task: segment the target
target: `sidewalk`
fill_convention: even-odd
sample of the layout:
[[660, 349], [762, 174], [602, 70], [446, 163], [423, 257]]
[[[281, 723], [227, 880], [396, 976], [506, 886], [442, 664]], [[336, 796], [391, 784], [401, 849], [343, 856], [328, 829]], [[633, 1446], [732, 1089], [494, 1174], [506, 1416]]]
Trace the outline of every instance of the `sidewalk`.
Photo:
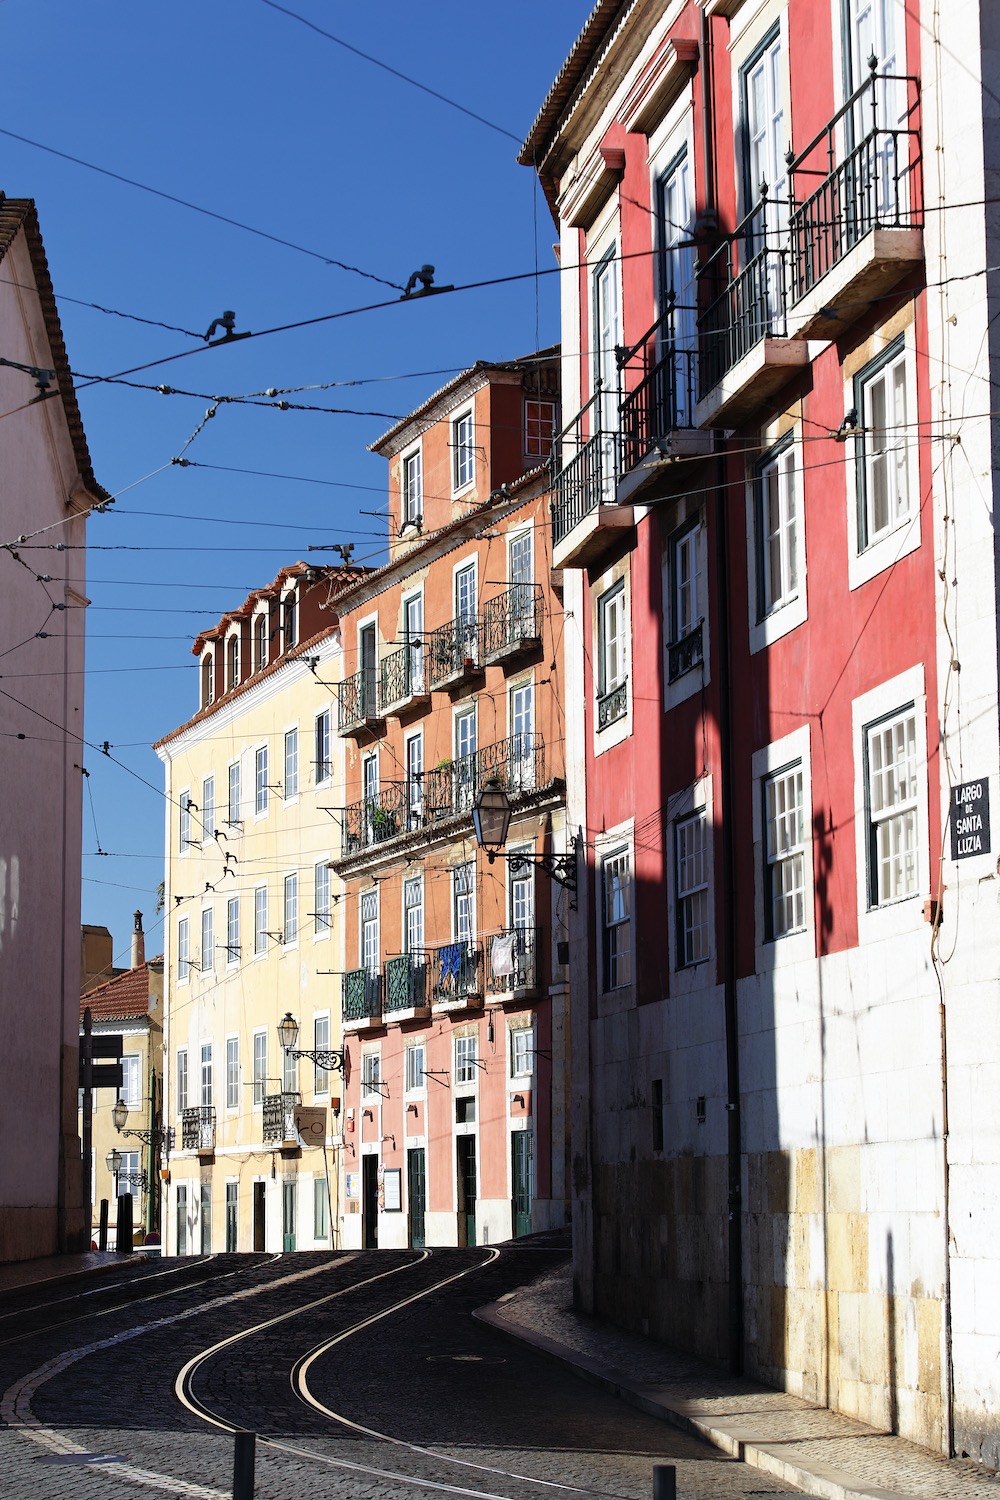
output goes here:
[[1000, 1500], [1000, 1476], [968, 1460], [947, 1460], [898, 1437], [877, 1431], [788, 1394], [722, 1374], [710, 1366], [576, 1312], [572, 1308], [571, 1266], [561, 1264], [556, 1270], [476, 1313], [478, 1318], [574, 1367], [583, 1376], [607, 1387], [632, 1404], [821, 1500], [894, 1500], [898, 1497], [934, 1496], [952, 1500]]
[[121, 1268], [134, 1263], [138, 1256], [108, 1252], [89, 1252], [56, 1256], [40, 1259], [0, 1264], [0, 1297], [8, 1293], [39, 1286], [53, 1285]]

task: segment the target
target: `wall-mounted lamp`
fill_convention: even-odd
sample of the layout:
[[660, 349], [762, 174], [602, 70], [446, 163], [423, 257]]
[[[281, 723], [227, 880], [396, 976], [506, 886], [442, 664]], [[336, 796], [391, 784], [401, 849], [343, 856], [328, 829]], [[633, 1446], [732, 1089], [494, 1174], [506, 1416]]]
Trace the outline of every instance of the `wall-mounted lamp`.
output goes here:
[[[285, 1054], [295, 1059], [306, 1058], [310, 1060], [319, 1068], [329, 1071], [344, 1072], [344, 1049], [297, 1049], [296, 1045], [299, 1034], [299, 1024], [288, 1011], [284, 1017], [277, 1027], [279, 1042]], [[335, 1113], [339, 1114], [340, 1102], [338, 1098]]]
[[485, 781], [473, 804], [472, 815], [477, 842], [487, 855], [488, 861], [492, 864], [497, 857], [512, 859], [519, 864], [530, 864], [546, 873], [549, 877], [575, 894], [577, 887], [577, 856], [579, 841], [574, 835], [570, 850], [564, 854], [508, 854], [503, 848], [508, 836], [512, 813], [509, 797], [500, 779], [492, 776]]

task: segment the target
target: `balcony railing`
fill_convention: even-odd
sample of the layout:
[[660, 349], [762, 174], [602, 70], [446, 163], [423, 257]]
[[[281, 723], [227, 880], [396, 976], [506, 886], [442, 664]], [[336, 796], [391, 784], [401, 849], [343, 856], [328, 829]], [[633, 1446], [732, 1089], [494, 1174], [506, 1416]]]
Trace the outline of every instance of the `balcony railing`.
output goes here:
[[382, 714], [391, 713], [424, 696], [426, 692], [422, 646], [410, 644], [402, 647], [385, 658], [380, 664], [380, 688], [379, 707]]
[[691, 630], [668, 646], [668, 681], [672, 683], [701, 662], [703, 658], [703, 621], [699, 621]]
[[584, 517], [598, 506], [605, 495], [612, 496], [616, 477], [615, 465], [616, 435], [602, 430], [602, 405], [607, 399], [599, 381], [597, 391], [557, 438], [553, 451], [551, 512], [554, 545], [558, 545]]
[[[918, 82], [915, 78], [877, 73], [877, 60], [869, 59], [870, 75], [827, 125], [789, 165], [791, 252], [791, 302], [795, 304], [870, 232], [877, 228], [921, 228], [923, 221], [919, 132], [911, 122], [915, 118]], [[855, 142], [838, 163], [838, 142], [845, 138]], [[797, 190], [804, 181], [818, 177], [823, 180], [814, 188], [809, 181], [801, 198]]]
[[388, 1018], [394, 1012], [414, 1010], [425, 1008], [429, 1004], [427, 982], [428, 964], [424, 955], [404, 954], [387, 960], [384, 967], [384, 995], [383, 1012]]
[[467, 940], [444, 945], [429, 952], [432, 1003], [436, 1005], [445, 1005], [477, 998], [482, 995], [482, 951], [479, 945]]
[[474, 618], [457, 618], [431, 632], [428, 637], [429, 669], [429, 682], [432, 689], [453, 686], [469, 675], [479, 670], [480, 657], [479, 622]]
[[636, 345], [621, 354], [621, 378], [626, 391], [620, 406], [621, 471], [624, 475], [636, 467], [650, 451], [676, 431], [693, 427], [695, 395], [696, 349], [677, 347], [678, 310], [672, 303]]
[[508, 994], [537, 987], [540, 981], [539, 960], [539, 929], [532, 927], [509, 928], [487, 936], [485, 944], [486, 991], [490, 995]]
[[786, 333], [788, 247], [776, 229], [782, 206], [768, 199], [764, 187], [760, 201], [732, 234], [698, 269], [699, 301], [704, 309], [699, 318], [699, 399], [703, 398], [765, 337], [784, 337]]
[[482, 609], [481, 630], [481, 652], [483, 662], [498, 661], [537, 644], [541, 634], [542, 596], [540, 586], [520, 582], [485, 602]]
[[627, 679], [597, 697], [598, 723], [598, 729], [601, 730], [625, 716], [627, 712]]
[[301, 1102], [298, 1092], [283, 1092], [264, 1096], [263, 1101], [263, 1139], [277, 1141], [293, 1141], [297, 1139], [297, 1132], [295, 1122], [295, 1110]]
[[381, 1019], [383, 988], [382, 975], [363, 967], [345, 973], [342, 977], [342, 1022], [377, 1022]]
[[183, 1110], [181, 1116], [181, 1131], [182, 1149], [189, 1150], [211, 1151], [215, 1149], [216, 1123], [216, 1114], [213, 1106], [199, 1106]]
[[392, 782], [381, 787], [375, 796], [366, 798], [345, 808], [342, 815], [341, 834], [341, 857], [345, 858], [393, 838], [406, 831], [412, 822], [413, 811], [408, 805], [405, 782]]
[[348, 734], [377, 720], [378, 716], [377, 675], [373, 668], [366, 667], [344, 680], [338, 691], [338, 729], [341, 734]]

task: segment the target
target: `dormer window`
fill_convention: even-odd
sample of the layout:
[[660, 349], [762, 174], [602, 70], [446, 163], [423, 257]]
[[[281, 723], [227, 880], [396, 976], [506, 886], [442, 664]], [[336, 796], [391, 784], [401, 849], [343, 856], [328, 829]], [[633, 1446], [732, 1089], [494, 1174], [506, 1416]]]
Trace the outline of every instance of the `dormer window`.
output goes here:
[[253, 633], [253, 671], [259, 671], [266, 665], [267, 657], [267, 618], [265, 614], [259, 614], [254, 618]]
[[283, 619], [282, 623], [283, 637], [283, 650], [287, 651], [297, 643], [297, 604], [295, 592], [290, 592], [283, 599]]
[[202, 657], [201, 672], [201, 707], [207, 707], [212, 703], [214, 696], [214, 663], [213, 654], [211, 649]]
[[526, 457], [543, 460], [550, 458], [555, 434], [556, 404], [552, 400], [526, 399], [524, 405], [524, 452]]
[[227, 691], [232, 691], [239, 683], [239, 649], [240, 645], [238, 636], [232, 635], [227, 642], [227, 661], [226, 684]]
[[401, 508], [401, 529], [410, 526], [416, 526], [422, 516], [423, 508], [422, 485], [422, 451], [418, 448], [403, 458], [402, 463]]

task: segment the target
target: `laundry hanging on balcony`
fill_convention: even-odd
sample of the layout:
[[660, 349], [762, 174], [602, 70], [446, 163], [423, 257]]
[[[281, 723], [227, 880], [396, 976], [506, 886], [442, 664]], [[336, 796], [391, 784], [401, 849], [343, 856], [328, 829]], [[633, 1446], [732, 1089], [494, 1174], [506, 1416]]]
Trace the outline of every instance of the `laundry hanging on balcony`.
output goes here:
[[512, 975], [514, 971], [514, 949], [516, 937], [514, 932], [494, 936], [491, 953], [492, 969], [494, 977], [504, 977]]

